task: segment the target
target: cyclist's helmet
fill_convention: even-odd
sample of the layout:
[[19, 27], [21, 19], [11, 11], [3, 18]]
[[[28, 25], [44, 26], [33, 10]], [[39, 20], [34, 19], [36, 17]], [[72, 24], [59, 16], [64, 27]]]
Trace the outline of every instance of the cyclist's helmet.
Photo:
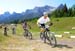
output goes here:
[[48, 15], [48, 13], [46, 12], [44, 12], [43, 15]]

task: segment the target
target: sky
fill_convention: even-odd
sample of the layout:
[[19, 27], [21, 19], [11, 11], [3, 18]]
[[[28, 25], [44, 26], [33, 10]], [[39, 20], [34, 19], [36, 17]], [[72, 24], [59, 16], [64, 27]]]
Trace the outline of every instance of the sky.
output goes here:
[[0, 14], [2, 14], [7, 11], [9, 11], [11, 13], [15, 12], [19, 13], [24, 12], [28, 9], [32, 9], [37, 6], [38, 7], [44, 6], [47, 5], [55, 7], [57, 7], [61, 4], [65, 4], [66, 3], [68, 7], [73, 7], [71, 6], [75, 4], [75, 0], [0, 0]]

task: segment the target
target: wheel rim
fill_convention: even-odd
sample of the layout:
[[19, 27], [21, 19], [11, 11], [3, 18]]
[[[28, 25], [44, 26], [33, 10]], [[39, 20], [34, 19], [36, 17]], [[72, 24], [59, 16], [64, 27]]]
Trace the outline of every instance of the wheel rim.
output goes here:
[[50, 33], [49, 31], [49, 35], [50, 43], [52, 46], [56, 46], [57, 43], [56, 38], [53, 33]]

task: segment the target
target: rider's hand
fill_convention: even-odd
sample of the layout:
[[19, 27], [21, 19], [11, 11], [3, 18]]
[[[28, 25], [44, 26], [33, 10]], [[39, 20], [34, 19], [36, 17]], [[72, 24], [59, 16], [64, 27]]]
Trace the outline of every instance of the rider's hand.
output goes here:
[[49, 25], [50, 26], [54, 25], [53, 24], [52, 21]]

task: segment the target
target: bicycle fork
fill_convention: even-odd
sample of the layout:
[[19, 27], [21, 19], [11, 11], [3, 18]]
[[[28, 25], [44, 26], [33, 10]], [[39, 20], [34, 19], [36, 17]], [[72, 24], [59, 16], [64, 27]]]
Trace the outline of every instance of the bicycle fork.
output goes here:
[[44, 32], [43, 37], [44, 35], [44, 42], [45, 44], [47, 39], [51, 45], [51, 42], [49, 38], [50, 37], [50, 33], [48, 37], [47, 32]]
[[44, 43], [46, 43], [47, 36], [47, 32], [44, 32], [43, 36], [44, 38]]

